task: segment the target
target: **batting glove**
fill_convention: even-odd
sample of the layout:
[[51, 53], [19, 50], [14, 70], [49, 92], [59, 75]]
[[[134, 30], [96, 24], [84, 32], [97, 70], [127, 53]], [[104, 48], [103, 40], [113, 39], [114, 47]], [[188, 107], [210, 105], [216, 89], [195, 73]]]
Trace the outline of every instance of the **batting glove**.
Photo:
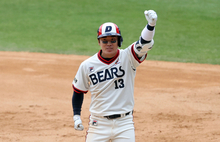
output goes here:
[[157, 15], [155, 11], [153, 10], [148, 10], [147, 12], [147, 9], [144, 13], [149, 25], [151, 26], [155, 26], [156, 24], [157, 19]]
[[80, 116], [81, 115], [74, 115], [73, 120], [74, 118], [74, 126], [75, 130], [81, 131], [84, 130], [84, 125], [83, 127], [82, 122]]

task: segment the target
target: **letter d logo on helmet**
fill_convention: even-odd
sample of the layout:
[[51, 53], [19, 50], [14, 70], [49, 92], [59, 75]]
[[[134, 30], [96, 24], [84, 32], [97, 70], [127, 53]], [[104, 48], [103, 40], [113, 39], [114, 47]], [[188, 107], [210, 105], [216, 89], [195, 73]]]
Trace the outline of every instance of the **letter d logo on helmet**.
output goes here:
[[120, 48], [123, 41], [123, 37], [122, 39], [121, 33], [119, 27], [115, 24], [111, 22], [107, 22], [107, 23], [102, 24], [99, 28], [97, 32], [97, 39], [102, 38], [100, 37], [113, 36], [118, 36], [118, 45]]

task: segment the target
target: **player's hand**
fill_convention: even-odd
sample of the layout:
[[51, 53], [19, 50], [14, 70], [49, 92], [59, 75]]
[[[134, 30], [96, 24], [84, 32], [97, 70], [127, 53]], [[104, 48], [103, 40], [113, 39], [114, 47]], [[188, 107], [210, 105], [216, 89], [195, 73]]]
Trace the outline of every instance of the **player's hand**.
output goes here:
[[81, 131], [84, 130], [84, 125], [83, 127], [82, 122], [80, 116], [81, 115], [74, 115], [73, 120], [74, 118], [74, 126], [75, 130]]
[[157, 15], [155, 11], [153, 10], [146, 10], [144, 13], [149, 25], [151, 26], [155, 26], [156, 24], [157, 19]]

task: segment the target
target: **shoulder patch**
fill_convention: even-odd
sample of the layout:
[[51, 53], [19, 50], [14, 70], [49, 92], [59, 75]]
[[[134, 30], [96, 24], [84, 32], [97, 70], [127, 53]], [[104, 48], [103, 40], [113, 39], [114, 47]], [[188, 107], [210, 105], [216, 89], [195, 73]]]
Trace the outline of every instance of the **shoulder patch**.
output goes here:
[[74, 77], [74, 81], [76, 84], [78, 80], [75, 78]]

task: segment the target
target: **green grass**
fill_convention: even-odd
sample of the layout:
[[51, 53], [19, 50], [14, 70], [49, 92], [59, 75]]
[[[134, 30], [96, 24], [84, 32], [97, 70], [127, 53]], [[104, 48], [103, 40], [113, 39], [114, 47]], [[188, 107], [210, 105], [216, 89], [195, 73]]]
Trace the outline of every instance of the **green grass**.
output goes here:
[[155, 42], [154, 48], [148, 53], [148, 60], [158, 60], [169, 61], [220, 64], [220, 12], [220, 0], [153, 0], [149, 1], [145, 0], [113, 0], [109, 1], [105, 0], [47, 0], [0, 0], [0, 51], [18, 51], [43, 52], [65, 54], [69, 54], [92, 55], [97, 52], [100, 48], [97, 43], [96, 36], [96, 32], [98, 28], [102, 23], [110, 21], [116, 23], [120, 28], [124, 41], [121, 48], [125, 48], [133, 42], [138, 39], [142, 30], [147, 23], [143, 13], [145, 9], [152, 9], [156, 11], [158, 15], [158, 21], [156, 27], [156, 33], [154, 38]]

